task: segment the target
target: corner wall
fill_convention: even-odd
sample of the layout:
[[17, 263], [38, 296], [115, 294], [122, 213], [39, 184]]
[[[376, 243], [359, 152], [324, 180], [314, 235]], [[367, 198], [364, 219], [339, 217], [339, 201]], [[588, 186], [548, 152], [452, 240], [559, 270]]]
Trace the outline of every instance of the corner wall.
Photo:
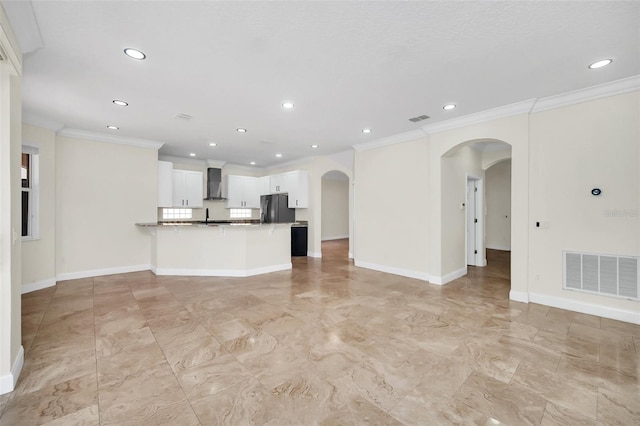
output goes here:
[[355, 176], [354, 204], [355, 216], [355, 265], [425, 280], [429, 280], [429, 246], [432, 237], [429, 231], [429, 221], [430, 177], [428, 165], [430, 160], [429, 139], [425, 137], [407, 142], [372, 149], [356, 151], [354, 168]]
[[23, 124], [23, 144], [38, 148], [39, 152], [39, 239], [22, 241], [22, 292], [32, 291], [54, 285], [56, 281], [55, 253], [56, 207], [56, 136], [55, 131]]
[[140, 147], [58, 136], [56, 148], [56, 268], [58, 280], [150, 269], [150, 237], [134, 224], [138, 222], [154, 222], [157, 217], [157, 149]]

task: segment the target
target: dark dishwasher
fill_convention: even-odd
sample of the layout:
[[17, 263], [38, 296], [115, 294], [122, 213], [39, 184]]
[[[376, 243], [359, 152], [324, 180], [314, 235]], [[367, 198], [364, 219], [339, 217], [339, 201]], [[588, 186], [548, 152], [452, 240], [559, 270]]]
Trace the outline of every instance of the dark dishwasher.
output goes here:
[[293, 226], [291, 229], [291, 256], [307, 256], [308, 227], [297, 226]]

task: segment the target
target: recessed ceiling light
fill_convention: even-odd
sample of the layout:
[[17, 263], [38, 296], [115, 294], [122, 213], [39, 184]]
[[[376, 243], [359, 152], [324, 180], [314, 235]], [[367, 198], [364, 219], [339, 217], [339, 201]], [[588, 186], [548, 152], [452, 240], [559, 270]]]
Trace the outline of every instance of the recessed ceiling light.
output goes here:
[[142, 52], [136, 49], [132, 48], [126, 48], [125, 50], [124, 48], [124, 53], [128, 56], [134, 59], [141, 60], [145, 59], [146, 55]]
[[246, 133], [247, 131], [246, 129], [242, 128], [237, 128], [236, 131], [240, 133]]
[[119, 128], [119, 127], [111, 125], [110, 125], [105, 126], [109, 129], [114, 130], [118, 130]]
[[372, 132], [372, 130], [367, 128], [363, 129], [362, 128], [362, 133], [363, 133], [367, 134]]
[[605, 60], [600, 60], [591, 64], [588, 68], [591, 69], [595, 69], [603, 67], [608, 65], [612, 63], [614, 61], [611, 59], [603, 59]]
[[319, 145], [315, 144], [311, 145], [312, 146], [310, 147], [315, 149], [319, 147]]
[[208, 144], [210, 145], [209, 146], [213, 147], [217, 146], [217, 143], [213, 142], [212, 142]]
[[124, 101], [120, 100], [114, 100], [112, 101], [115, 105], [122, 106], [128, 106], [128, 103]]
[[256, 165], [256, 162], [255, 161], [251, 161], [250, 164], [251, 165]]
[[282, 103], [282, 107], [286, 109], [291, 109], [295, 106], [294, 105], [293, 103], [289, 101], [286, 101]]
[[443, 105], [443, 109], [447, 110], [451, 110], [456, 108], [456, 104], [448, 104], [444, 106]]
[[195, 153], [191, 153], [189, 154], [191, 157], [195, 157], [197, 155]]
[[282, 156], [282, 154], [278, 153], [275, 155], [277, 158], [281, 158]]

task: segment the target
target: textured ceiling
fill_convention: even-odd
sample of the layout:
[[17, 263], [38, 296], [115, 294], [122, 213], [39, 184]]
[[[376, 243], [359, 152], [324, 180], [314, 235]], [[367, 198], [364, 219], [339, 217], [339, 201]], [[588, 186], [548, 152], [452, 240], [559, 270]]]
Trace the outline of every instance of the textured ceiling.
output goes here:
[[[24, 57], [23, 103], [26, 120], [54, 122], [68, 128], [107, 133], [107, 123], [121, 127], [112, 134], [164, 142], [160, 153], [187, 157], [191, 151], [199, 158], [269, 166], [307, 156], [338, 152], [357, 144], [413, 130], [424, 125], [533, 98], [546, 97], [640, 74], [640, 2], [206, 2], [184, 1], [35, 1], [31, 3], [37, 26], [20, 25], [17, 5], [5, 1], [4, 5], [21, 42], [34, 47]], [[124, 47], [135, 47], [147, 53], [146, 61], [134, 61], [123, 54]], [[614, 58], [614, 64], [598, 70], [587, 70], [587, 64], [602, 58]], [[414, 124], [407, 119], [424, 114], [432, 118]], [[110, 102], [115, 98], [129, 102], [129, 107], [117, 107]], [[292, 100], [296, 108], [283, 111], [281, 101]], [[42, 48], [34, 44], [34, 28], [40, 32]], [[454, 101], [459, 108], [445, 112], [441, 106]], [[174, 118], [179, 112], [192, 115], [189, 121]], [[362, 134], [361, 128], [373, 128], [372, 134]], [[235, 131], [239, 126], [249, 130], [243, 135]], [[219, 144], [212, 149], [207, 142]]]

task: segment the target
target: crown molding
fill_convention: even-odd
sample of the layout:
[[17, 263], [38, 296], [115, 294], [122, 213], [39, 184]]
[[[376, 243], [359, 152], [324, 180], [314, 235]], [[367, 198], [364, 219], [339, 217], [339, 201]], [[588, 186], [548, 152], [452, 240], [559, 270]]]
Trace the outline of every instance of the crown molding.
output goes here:
[[535, 113], [588, 101], [632, 92], [640, 90], [640, 75], [636, 75], [631, 77], [586, 88], [558, 95], [540, 99], [537, 101], [531, 112]]
[[420, 129], [414, 130], [402, 133], [379, 139], [354, 145], [352, 146], [355, 151], [363, 151], [376, 148], [392, 145], [417, 139], [428, 135], [422, 128]]
[[24, 123], [38, 127], [46, 129], [51, 130], [57, 133], [64, 128], [64, 124], [59, 122], [42, 117], [31, 113], [25, 110], [22, 115], [22, 119]]
[[531, 99], [524, 101], [499, 107], [436, 123], [429, 125], [423, 126], [422, 130], [428, 134], [432, 134], [453, 129], [481, 123], [498, 119], [505, 118], [521, 114], [526, 114], [530, 112], [536, 103], [536, 99]]
[[175, 156], [173, 155], [159, 154], [158, 158], [160, 161], [164, 161], [181, 164], [185, 164], [197, 166], [202, 167], [207, 167], [206, 160], [194, 158], [186, 157]]
[[85, 139], [103, 142], [140, 147], [145, 148], [160, 149], [165, 143], [143, 139], [124, 137], [95, 132], [76, 129], [64, 128], [56, 132], [59, 136]]

